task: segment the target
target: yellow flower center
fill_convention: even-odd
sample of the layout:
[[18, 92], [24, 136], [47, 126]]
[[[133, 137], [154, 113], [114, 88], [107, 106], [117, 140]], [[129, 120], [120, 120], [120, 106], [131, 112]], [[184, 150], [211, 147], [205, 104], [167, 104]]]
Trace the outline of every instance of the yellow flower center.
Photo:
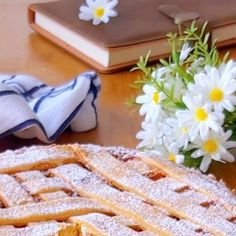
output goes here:
[[209, 96], [210, 96], [210, 100], [213, 102], [221, 102], [223, 100], [224, 96], [224, 94], [222, 90], [218, 88], [214, 88], [216, 89], [212, 89]]
[[208, 153], [215, 153], [218, 149], [218, 145], [217, 141], [213, 139], [208, 139], [210, 140], [205, 141], [203, 145], [203, 150], [207, 152]]
[[175, 155], [172, 153], [171, 152], [168, 158], [170, 161], [176, 162], [176, 155]]
[[187, 134], [189, 132], [189, 128], [185, 127], [181, 128], [181, 132], [184, 134]]
[[155, 104], [158, 104], [160, 101], [160, 96], [158, 92], [154, 92], [152, 98], [152, 99]]
[[97, 18], [101, 18], [104, 14], [104, 12], [105, 12], [103, 7], [99, 7], [97, 8], [96, 8], [94, 13]]
[[195, 118], [196, 120], [201, 122], [207, 120], [208, 118], [208, 113], [202, 108], [198, 108], [197, 110], [196, 108], [195, 114]]

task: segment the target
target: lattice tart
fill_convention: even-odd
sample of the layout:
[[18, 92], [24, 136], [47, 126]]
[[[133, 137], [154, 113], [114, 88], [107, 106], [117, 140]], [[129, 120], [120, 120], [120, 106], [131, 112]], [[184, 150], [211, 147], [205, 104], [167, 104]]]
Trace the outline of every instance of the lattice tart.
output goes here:
[[14, 151], [6, 151], [0, 155], [0, 236], [75, 236], [79, 235], [122, 236], [183, 235], [187, 236], [216, 235], [236, 235], [236, 196], [222, 183], [216, 181], [214, 177], [203, 175], [196, 171], [177, 166], [171, 162], [158, 158], [152, 154], [119, 148], [107, 148], [90, 145], [75, 145], [66, 145], [35, 146]]

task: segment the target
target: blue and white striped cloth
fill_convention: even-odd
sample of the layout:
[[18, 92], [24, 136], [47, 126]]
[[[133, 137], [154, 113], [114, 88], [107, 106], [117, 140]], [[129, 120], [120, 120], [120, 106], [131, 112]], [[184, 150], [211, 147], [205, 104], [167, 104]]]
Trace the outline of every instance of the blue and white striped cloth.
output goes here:
[[73, 80], [61, 86], [55, 87], [51, 87], [31, 76], [19, 74], [20, 75], [0, 75], [0, 139], [8, 135], [13, 134], [18, 137], [28, 139], [37, 138], [44, 142], [54, 142], [60, 134], [69, 126], [74, 132], [81, 132], [89, 130], [96, 127], [97, 122], [96, 99], [100, 90], [100, 81], [96, 73], [92, 72], [87, 72], [78, 76]]

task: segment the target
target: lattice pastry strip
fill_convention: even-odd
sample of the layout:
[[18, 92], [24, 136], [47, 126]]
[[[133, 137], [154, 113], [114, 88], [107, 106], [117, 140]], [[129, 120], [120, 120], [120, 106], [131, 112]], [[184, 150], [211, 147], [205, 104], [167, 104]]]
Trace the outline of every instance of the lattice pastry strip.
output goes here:
[[77, 231], [75, 226], [70, 224], [54, 222], [45, 222], [41, 224], [35, 224], [28, 226], [20, 228], [8, 227], [0, 227], [0, 235], [5, 236], [78, 236]]
[[[155, 182], [143, 176], [124, 165], [121, 161], [117, 160], [108, 153], [103, 151], [94, 153], [90, 151], [90, 153], [83, 156], [81, 160], [85, 164], [101, 174], [119, 188], [133, 192], [135, 192], [153, 203], [166, 208], [172, 212], [175, 215], [181, 218], [186, 218], [195, 223], [202, 225], [209, 230], [216, 233], [223, 233], [231, 235], [235, 232], [236, 226], [221, 216], [231, 217], [232, 215], [223, 208], [218, 205], [218, 215], [214, 214], [214, 215], [200, 204], [206, 202], [211, 201], [203, 195], [202, 195], [189, 189], [185, 192], [179, 194], [177, 190], [185, 187], [173, 180], [174, 179], [165, 178]], [[204, 220], [201, 218], [204, 214]]]
[[[108, 147], [104, 148], [97, 146], [96, 149], [98, 151], [105, 150], [116, 157], [117, 159], [121, 160], [126, 163], [127, 157], [129, 161], [129, 167], [136, 170], [139, 173], [150, 176], [153, 180], [157, 179], [162, 178], [163, 175], [169, 176], [177, 180], [190, 186], [199, 192], [209, 197], [213, 200], [212, 203], [219, 202], [220, 204], [234, 215], [236, 215], [236, 199], [235, 195], [226, 188], [223, 182], [217, 182], [214, 176], [210, 175], [202, 175], [199, 171], [191, 169], [187, 169], [181, 166], [177, 166], [172, 162], [162, 159], [158, 157], [153, 153], [146, 153], [140, 152], [136, 150], [128, 149], [117, 147]], [[218, 207], [209, 203], [210, 207], [208, 210], [212, 214], [220, 215], [228, 219], [234, 219], [235, 217], [230, 216], [226, 213], [221, 210], [219, 212], [219, 207]], [[83, 145], [84, 148], [94, 151], [94, 145]], [[153, 176], [149, 174], [151, 169], [154, 169], [157, 168], [157, 174]], [[139, 169], [136, 162], [138, 162], [138, 165], [143, 167]], [[208, 204], [206, 201], [206, 205]]]
[[149, 204], [144, 202], [139, 198], [135, 197], [133, 194], [126, 192], [122, 192], [110, 186], [105, 183], [93, 173], [90, 172], [78, 165], [74, 164], [69, 164], [67, 165], [63, 165], [49, 171], [52, 174], [63, 179], [72, 185], [81, 196], [87, 197], [91, 198], [108, 207], [112, 210], [119, 215], [123, 215], [132, 219], [145, 229], [152, 232], [159, 233], [163, 235], [201, 235], [201, 234], [195, 232], [202, 228], [187, 221], [181, 220], [177, 220], [164, 214], [162, 209], [155, 207], [150, 206]]
[[0, 225], [14, 225], [18, 226], [25, 225], [29, 222], [43, 221], [48, 220], [64, 220], [72, 216], [84, 214], [91, 212], [111, 213], [110, 211], [98, 204], [88, 199], [78, 197], [69, 198], [61, 199], [53, 201], [45, 202], [35, 203], [13, 207], [2, 209], [0, 209]]
[[118, 224], [119, 223], [128, 227], [136, 230], [137, 231], [141, 231], [141, 229], [139, 225], [135, 222], [129, 218], [125, 217], [121, 215], [117, 215], [112, 217], [114, 221], [115, 220]]
[[34, 169], [43, 170], [57, 166], [66, 163], [76, 162], [76, 158], [74, 152], [70, 146], [62, 145], [60, 146], [52, 145], [50, 146], [35, 146], [28, 148], [23, 148], [16, 151], [8, 151], [0, 154], [0, 173], [14, 173], [22, 171], [26, 171]]
[[52, 192], [39, 194], [39, 198], [44, 201], [50, 201], [66, 198], [68, 198], [68, 196], [65, 192], [61, 191], [55, 191], [57, 192]]
[[19, 182], [23, 182], [30, 181], [38, 179], [45, 178], [45, 176], [41, 171], [37, 170], [31, 170], [33, 171], [29, 171], [19, 172], [14, 175]]
[[[204, 235], [236, 235], [234, 196], [220, 183], [211, 178], [201, 175], [197, 172], [178, 167], [166, 161], [162, 160], [156, 162], [154, 157], [149, 157], [144, 161], [144, 154], [136, 151], [118, 148], [106, 148], [90, 145], [53, 145], [49, 146], [41, 146], [21, 149], [14, 152], [8, 151], [0, 155], [0, 215], [0, 236], [73, 236], [77, 235], [86, 236], [110, 235], [115, 236], [122, 235], [148, 236], [157, 235], [199, 236]], [[91, 233], [81, 233], [79, 227], [81, 225], [87, 229], [92, 229]], [[224, 197], [220, 199], [222, 190], [226, 190]], [[73, 225], [71, 219], [77, 219], [77, 223]], [[196, 184], [195, 178], [202, 183]], [[218, 187], [220, 194], [216, 194]]]
[[87, 233], [98, 236], [140, 236], [145, 234], [146, 236], [150, 236], [159, 235], [154, 233], [146, 232], [138, 232], [130, 228], [129, 228], [118, 222], [111, 217], [101, 214], [95, 213], [84, 215], [72, 217], [69, 220], [69, 222], [77, 224], [83, 233]]
[[20, 228], [13, 228], [15, 227], [8, 228], [0, 227], [0, 235], [9, 236], [60, 236], [78, 236], [77, 231], [75, 226], [70, 224], [53, 222], [46, 222], [42, 224], [33, 225]]
[[166, 173], [162, 170], [154, 167], [145, 162], [140, 158], [137, 157], [136, 154], [138, 151], [130, 149], [128, 149], [120, 147], [104, 147], [96, 145], [89, 144], [79, 145], [74, 145], [76, 144], [70, 146], [78, 153], [78, 147], [83, 149], [85, 149], [89, 152], [95, 152], [106, 151], [112, 155], [117, 159], [122, 161], [125, 162], [128, 167], [133, 169], [139, 173], [143, 175], [149, 176], [153, 177], [154, 172], [157, 178], [157, 171], [160, 177], [165, 175]]
[[61, 179], [59, 178], [49, 178], [43, 177], [45, 178], [42, 178], [34, 180], [29, 180], [25, 182], [22, 183], [22, 185], [26, 188], [28, 192], [33, 195], [38, 194], [50, 192], [60, 191], [59, 190], [71, 191], [70, 187]]
[[34, 202], [32, 198], [24, 188], [11, 176], [4, 174], [0, 175], [0, 198], [3, 203], [5, 207], [9, 207], [18, 205], [25, 204], [30, 202]]
[[[236, 197], [223, 183], [216, 180], [214, 176], [210, 175], [202, 175], [199, 171], [192, 169], [188, 169], [181, 166], [177, 166], [172, 162], [161, 158], [152, 152], [141, 152], [137, 150], [132, 149], [128, 149], [121, 147], [103, 147], [95, 145], [87, 144], [89, 145], [80, 145], [81, 148], [84, 148], [92, 152], [96, 151], [97, 152], [104, 150], [116, 157], [116, 158], [125, 162], [128, 160], [140, 160], [144, 163], [141, 171], [136, 168], [134, 169], [138, 172], [143, 174], [148, 173], [150, 169], [156, 168], [167, 175], [189, 185], [194, 188], [198, 191], [209, 196], [215, 200], [220, 201], [230, 211], [236, 213]], [[78, 145], [72, 145], [73, 148], [78, 147]], [[132, 166], [131, 162], [129, 166]], [[134, 168], [136, 164], [134, 163]]]
[[170, 176], [178, 180], [191, 186], [200, 192], [222, 203], [225, 207], [227, 209], [235, 214], [236, 214], [236, 196], [231, 192], [227, 189], [223, 183], [219, 182], [212, 176], [206, 176], [202, 175], [199, 171], [194, 170], [190, 170], [182, 167], [177, 166], [171, 162], [162, 159], [150, 153], [144, 153], [140, 152], [136, 154], [137, 158], [141, 158], [143, 161], [163, 170]]

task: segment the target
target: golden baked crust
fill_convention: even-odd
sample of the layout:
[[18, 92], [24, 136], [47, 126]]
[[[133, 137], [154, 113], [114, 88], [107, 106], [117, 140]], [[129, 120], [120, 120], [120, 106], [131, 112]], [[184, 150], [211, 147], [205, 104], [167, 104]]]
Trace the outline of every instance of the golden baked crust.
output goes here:
[[0, 236], [38, 236], [71, 236], [80, 235], [123, 236], [184, 235], [194, 235], [198, 236], [205, 235], [236, 235], [236, 198], [224, 184], [216, 181], [212, 176], [205, 176], [196, 171], [177, 166], [168, 161], [160, 159], [153, 154], [118, 148], [109, 148], [91, 145], [82, 145], [74, 144], [70, 145], [35, 146], [14, 151], [6, 151], [0, 155]]

